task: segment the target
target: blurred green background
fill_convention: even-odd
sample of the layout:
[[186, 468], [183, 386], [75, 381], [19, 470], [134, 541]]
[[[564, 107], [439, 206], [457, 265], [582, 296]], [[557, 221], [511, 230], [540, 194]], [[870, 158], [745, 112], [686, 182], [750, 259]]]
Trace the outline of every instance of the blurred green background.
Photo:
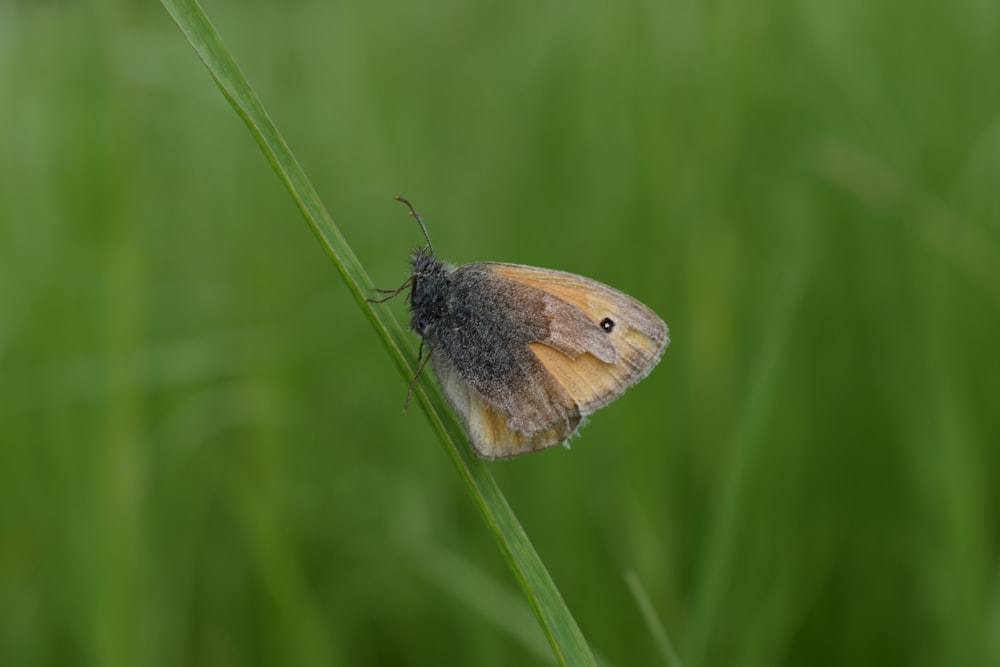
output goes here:
[[[570, 270], [610, 283], [650, 304], [670, 324], [673, 341], [656, 372], [596, 417], [568, 451], [559, 448], [490, 466], [603, 665], [663, 664], [625, 580], [630, 571], [641, 581], [686, 665], [998, 665], [1000, 652], [1000, 4], [975, 0], [567, 2], [245, 2], [210, 0], [205, 7], [375, 282], [392, 288], [405, 278], [407, 253], [422, 237], [392, 195], [408, 195], [424, 215], [440, 256], [456, 263], [492, 259]], [[251, 137], [163, 9], [155, 3], [5, 1], [0, 15], [0, 665], [547, 665], [553, 657], [470, 498], [419, 409], [401, 412], [407, 386]]]

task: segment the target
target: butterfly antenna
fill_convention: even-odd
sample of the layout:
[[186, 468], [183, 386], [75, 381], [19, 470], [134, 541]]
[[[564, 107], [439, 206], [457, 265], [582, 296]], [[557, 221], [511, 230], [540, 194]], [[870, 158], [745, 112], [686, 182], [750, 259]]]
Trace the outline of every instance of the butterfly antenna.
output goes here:
[[403, 203], [409, 208], [410, 214], [412, 216], [416, 219], [427, 241], [427, 250], [429, 250], [432, 255], [434, 254], [433, 247], [426, 227], [421, 217], [410, 202], [410, 201], [401, 196], [395, 196], [394, 199]]

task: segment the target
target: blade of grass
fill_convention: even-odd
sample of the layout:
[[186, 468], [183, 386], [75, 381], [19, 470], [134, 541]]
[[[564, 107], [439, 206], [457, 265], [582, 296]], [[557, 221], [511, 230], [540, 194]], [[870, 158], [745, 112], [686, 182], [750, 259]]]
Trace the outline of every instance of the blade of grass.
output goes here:
[[645, 622], [659, 649], [663, 663], [669, 667], [684, 667], [650, 599], [637, 574], [633, 571], [629, 571], [625, 573], [626, 581]]
[[808, 280], [808, 270], [803, 266], [789, 271], [775, 295], [768, 319], [772, 333], [757, 356], [758, 361], [750, 385], [747, 402], [734, 434], [733, 454], [725, 474], [725, 480], [714, 514], [699, 590], [692, 643], [686, 655], [691, 664], [704, 664], [722, 616], [734, 561], [741, 556], [738, 542], [739, 528], [755, 466], [760, 459], [767, 444], [765, 437], [767, 425], [774, 413], [779, 384], [788, 359], [789, 341]]
[[[404, 376], [409, 380], [416, 368], [410, 348], [406, 331], [387, 309], [374, 309], [364, 298], [374, 293], [374, 284], [332, 220], [302, 169], [202, 9], [195, 0], [160, 0], [191, 44], [234, 109], [244, 120], [278, 175], [284, 183], [318, 239], [340, 272], [362, 310], [366, 314]], [[597, 665], [590, 649], [544, 565], [486, 466], [467, 446], [464, 434], [437, 388], [424, 375], [417, 384], [415, 393], [485, 519], [546, 635], [557, 660], [564, 665]]]

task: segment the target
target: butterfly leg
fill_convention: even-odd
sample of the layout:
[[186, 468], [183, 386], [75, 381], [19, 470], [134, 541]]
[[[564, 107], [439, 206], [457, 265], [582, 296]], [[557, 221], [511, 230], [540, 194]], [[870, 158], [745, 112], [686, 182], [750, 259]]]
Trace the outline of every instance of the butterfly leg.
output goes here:
[[375, 288], [375, 291], [384, 294], [389, 295], [380, 299], [366, 298], [367, 302], [376, 304], [388, 301], [395, 297], [412, 283], [414, 276], [410, 275], [400, 286], [393, 290], [390, 290]]
[[[409, 386], [404, 406], [404, 412], [408, 410], [408, 409], [417, 380], [424, 368], [430, 360], [430, 355], [428, 355], [419, 365], [413, 377]], [[420, 351], [418, 354], [418, 361], [422, 352], [423, 346], [423, 342], [421, 342]]]

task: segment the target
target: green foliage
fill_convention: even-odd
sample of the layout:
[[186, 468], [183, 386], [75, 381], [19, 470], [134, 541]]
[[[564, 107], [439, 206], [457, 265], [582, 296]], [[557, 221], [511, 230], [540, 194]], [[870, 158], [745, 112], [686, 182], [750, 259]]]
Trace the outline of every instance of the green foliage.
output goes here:
[[[374, 282], [392, 288], [405, 278], [407, 251], [422, 239], [392, 195], [407, 195], [425, 216], [439, 255], [456, 263], [492, 258], [570, 270], [616, 285], [654, 307], [671, 326], [673, 343], [652, 376], [593, 418], [572, 447], [487, 466], [538, 552], [601, 664], [638, 665], [672, 662], [671, 645], [685, 665], [1000, 665], [1000, 417], [1000, 259], [998, 9], [989, 2], [876, 3], [212, 3], [208, 12]], [[0, 665], [551, 664], [553, 656], [474, 505], [417, 409], [401, 414], [407, 384], [391, 362], [411, 359], [414, 342], [396, 329], [389, 339], [411, 350], [388, 357], [353, 294], [339, 279], [253, 142], [166, 13], [154, 4], [6, 3], [0, 7], [0, 123], [4, 129], [0, 187]]]

